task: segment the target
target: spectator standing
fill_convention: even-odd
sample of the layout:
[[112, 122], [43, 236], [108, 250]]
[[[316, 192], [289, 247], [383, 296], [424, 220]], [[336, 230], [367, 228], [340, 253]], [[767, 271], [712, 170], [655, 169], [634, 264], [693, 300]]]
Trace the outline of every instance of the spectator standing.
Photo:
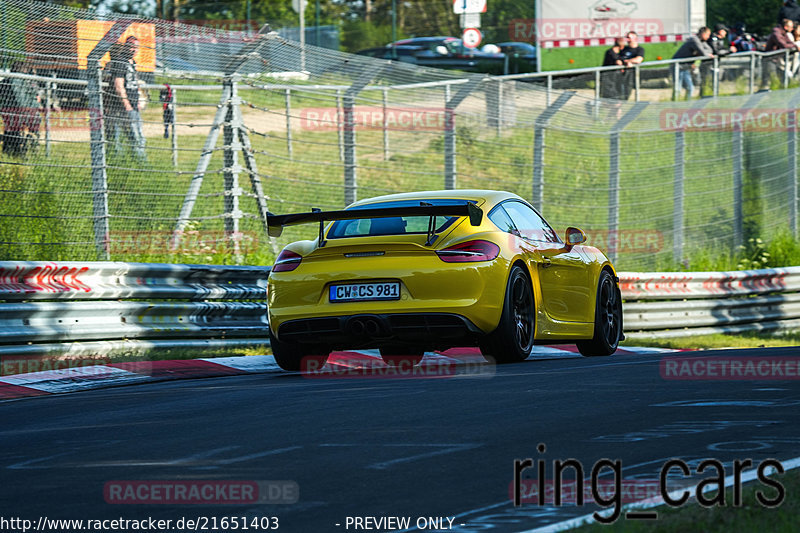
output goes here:
[[[796, 50], [799, 44], [794, 42], [791, 35], [795, 25], [791, 19], [782, 19], [782, 23], [774, 28], [766, 43], [765, 52], [769, 52], [786, 49], [792, 49]], [[777, 55], [762, 58], [762, 77], [760, 87], [762, 90], [767, 88], [773, 75], [782, 77], [784, 69], [788, 68], [784, 61], [784, 56], [775, 54]]]
[[[609, 70], [602, 73], [601, 78], [600, 97], [607, 98], [617, 99], [621, 98], [623, 88], [621, 84], [622, 78], [622, 70]], [[624, 64], [621, 57], [621, 53], [625, 46], [627, 40], [623, 37], [617, 37], [613, 46], [606, 51], [602, 66], [623, 66]]]
[[142, 162], [146, 161], [145, 146], [145, 139], [143, 133], [140, 111], [144, 103], [139, 96], [139, 81], [134, 58], [139, 45], [138, 38], [131, 36], [121, 45], [115, 44], [110, 51], [110, 60], [106, 67], [106, 78], [109, 84], [107, 95], [108, 109], [104, 111], [107, 121], [107, 141], [114, 140], [114, 148], [117, 152], [121, 151], [122, 136], [126, 137], [136, 158]]
[[[626, 34], [627, 44], [625, 48], [621, 51], [620, 57], [625, 67], [631, 67], [644, 61], [644, 48], [638, 45], [638, 36], [635, 31], [631, 31]], [[634, 68], [628, 68], [621, 75], [621, 100], [629, 100], [635, 81]]]
[[[689, 37], [673, 56], [673, 59], [681, 59], [697, 57], [702, 57], [713, 58], [713, 51], [707, 42], [711, 34], [711, 30], [705, 26], [700, 28], [696, 34]], [[680, 63], [678, 79], [674, 81], [678, 88], [678, 93], [684, 88], [686, 89], [687, 99], [691, 99], [694, 86], [692, 76], [692, 72], [695, 68], [694, 62]]]
[[[717, 24], [714, 29], [707, 42], [711, 48], [714, 55], [721, 58], [736, 50], [735, 48], [727, 43], [726, 39], [727, 35], [727, 27], [722, 24]], [[702, 61], [700, 67], [700, 97], [708, 95], [709, 86], [713, 84], [713, 61]], [[718, 79], [722, 78], [721, 71]]]
[[175, 121], [174, 99], [173, 90], [169, 84], [165, 84], [165, 88], [160, 90], [159, 98], [162, 103], [162, 116], [164, 128], [164, 139], [169, 138], [169, 129], [171, 125], [174, 133]]

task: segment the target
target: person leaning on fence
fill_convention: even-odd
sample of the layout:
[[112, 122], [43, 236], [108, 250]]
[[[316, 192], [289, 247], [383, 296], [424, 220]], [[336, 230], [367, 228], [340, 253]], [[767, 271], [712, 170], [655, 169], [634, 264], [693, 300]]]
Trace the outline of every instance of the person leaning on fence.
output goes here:
[[[674, 55], [672, 59], [684, 59], [696, 57], [713, 57], [713, 51], [707, 42], [712, 31], [707, 27], [703, 26], [698, 30], [697, 34], [690, 36], [678, 50]], [[677, 92], [680, 93], [681, 89], [686, 88], [687, 99], [691, 99], [694, 86], [692, 75], [695, 66], [693, 62], [682, 62], [679, 67], [678, 79], [673, 81], [677, 87]]]
[[134, 56], [138, 48], [138, 39], [132, 36], [122, 44], [117, 43], [113, 45], [109, 53], [110, 59], [105, 68], [105, 76], [108, 86], [104, 92], [104, 117], [106, 125], [106, 138], [109, 143], [113, 142], [113, 149], [119, 154], [122, 150], [123, 137], [127, 138], [134, 155], [142, 162], [146, 161], [145, 143], [140, 112], [143, 102], [139, 96], [139, 82]]
[[[716, 24], [714, 31], [706, 42], [711, 48], [714, 55], [721, 58], [735, 51], [735, 48], [726, 41], [728, 31], [726, 26], [722, 24]], [[700, 67], [700, 97], [707, 96], [713, 82], [713, 61], [702, 61]], [[722, 73], [720, 70], [718, 79], [722, 79]]]
[[[602, 72], [601, 76], [600, 95], [603, 98], [617, 99], [621, 98], [623, 88], [621, 84], [622, 80], [621, 74], [621, 70], [610, 70]], [[617, 37], [613, 46], [606, 51], [603, 60], [602, 66], [623, 66], [624, 64], [621, 58], [621, 53], [625, 45], [626, 41], [624, 37]]]
[[[644, 61], [645, 52], [643, 47], [639, 46], [638, 41], [638, 35], [633, 31], [626, 33], [627, 45], [621, 50], [620, 57], [625, 67], [631, 67]], [[621, 74], [621, 99], [628, 100], [632, 92], [635, 81], [635, 75], [633, 67], [625, 70]]]
[[[794, 28], [794, 22], [787, 18], [782, 20], [781, 24], [775, 27], [767, 41], [765, 48], [765, 52], [769, 52], [786, 49], [790, 49], [795, 52], [800, 45], [800, 43], [795, 43], [791, 35]], [[784, 72], [787, 67], [783, 54], [776, 54], [774, 55], [762, 58], [762, 77], [760, 87], [762, 90], [768, 88], [771, 80], [773, 76], [783, 77]]]

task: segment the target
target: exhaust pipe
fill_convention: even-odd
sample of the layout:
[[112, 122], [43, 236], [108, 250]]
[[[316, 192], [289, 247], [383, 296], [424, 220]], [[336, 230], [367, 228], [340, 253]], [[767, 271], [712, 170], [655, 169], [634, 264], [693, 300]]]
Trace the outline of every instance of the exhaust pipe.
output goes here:
[[365, 327], [366, 331], [369, 336], [374, 337], [379, 336], [381, 332], [380, 326], [377, 321], [372, 319], [365, 320]]
[[348, 328], [350, 333], [356, 336], [363, 336], [367, 329], [363, 321], [359, 319], [354, 319], [349, 322]]

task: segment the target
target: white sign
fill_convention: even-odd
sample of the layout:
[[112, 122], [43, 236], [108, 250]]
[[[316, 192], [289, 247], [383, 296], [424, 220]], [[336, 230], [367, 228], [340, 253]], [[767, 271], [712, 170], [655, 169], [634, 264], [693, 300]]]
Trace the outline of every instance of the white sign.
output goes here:
[[481, 13], [465, 13], [460, 15], [460, 26], [463, 28], [479, 28], [481, 25]]
[[[692, 26], [698, 22], [689, 20], [691, 5], [697, 4], [699, 0], [672, 0], [668, 2], [659, 2], [644, 0], [625, 1], [621, 0], [571, 0], [567, 3], [563, 0], [540, 0], [541, 9], [535, 21], [537, 37], [541, 41], [612, 38], [625, 35], [628, 31], [635, 31], [640, 37], [647, 35], [668, 35], [694, 33], [698, 28]], [[511, 35], [512, 40], [520, 40], [517, 35]]]
[[295, 12], [300, 13], [305, 11], [306, 3], [307, 5], [307, 0], [292, 0], [292, 7]]
[[453, 9], [455, 14], [472, 13], [485, 13], [487, 10], [487, 0], [453, 0]]
[[481, 32], [476, 28], [468, 28], [463, 31], [462, 39], [463, 45], [467, 48], [473, 49], [479, 46], [482, 39]]

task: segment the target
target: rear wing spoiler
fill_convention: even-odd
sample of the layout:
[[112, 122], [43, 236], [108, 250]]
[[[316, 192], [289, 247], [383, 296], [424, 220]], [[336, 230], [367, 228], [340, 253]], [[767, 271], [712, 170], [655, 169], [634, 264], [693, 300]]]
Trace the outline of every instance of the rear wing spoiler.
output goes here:
[[324, 246], [323, 231], [325, 222], [329, 221], [363, 219], [386, 218], [406, 216], [425, 216], [430, 217], [428, 237], [429, 245], [432, 238], [434, 218], [438, 216], [448, 217], [455, 216], [468, 216], [471, 226], [477, 226], [482, 223], [483, 213], [481, 209], [471, 202], [453, 205], [434, 205], [421, 201], [419, 206], [395, 207], [383, 207], [330, 211], [322, 211], [318, 209], [314, 209], [310, 212], [279, 215], [268, 213], [267, 218], [268, 232], [270, 237], [280, 237], [283, 227], [311, 223], [319, 223], [320, 229], [319, 246]]

